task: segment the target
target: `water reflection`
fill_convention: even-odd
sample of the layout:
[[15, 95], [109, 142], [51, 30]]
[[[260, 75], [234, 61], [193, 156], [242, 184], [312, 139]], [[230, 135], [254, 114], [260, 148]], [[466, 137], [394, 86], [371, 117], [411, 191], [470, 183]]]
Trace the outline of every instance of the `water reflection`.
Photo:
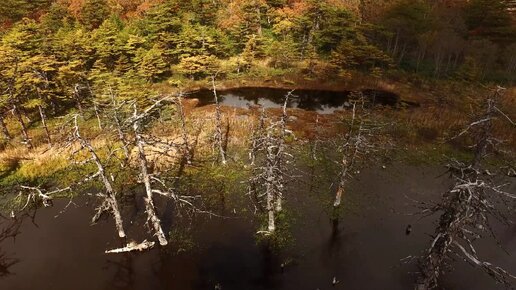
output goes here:
[[[109, 289], [142, 290], [146, 289], [161, 290], [177, 289], [188, 290], [220, 289], [225, 290], [370, 289], [413, 289], [413, 278], [407, 273], [417, 271], [415, 265], [398, 265], [401, 258], [417, 254], [428, 245], [428, 233], [433, 230], [432, 220], [425, 220], [415, 226], [413, 217], [395, 213], [408, 211], [404, 195], [429, 197], [436, 196], [448, 186], [443, 178], [435, 179], [442, 169], [428, 170], [412, 167], [403, 167], [394, 173], [381, 169], [364, 169], [362, 179], [352, 184], [346, 196], [346, 206], [339, 220], [329, 220], [327, 209], [322, 204], [320, 198], [325, 192], [334, 193], [329, 188], [331, 180], [311, 189], [306, 183], [298, 183], [285, 206], [292, 215], [292, 234], [294, 241], [291, 247], [276, 253], [256, 243], [255, 230], [258, 225], [242, 217], [222, 219], [199, 217], [192, 224], [192, 240], [197, 244], [191, 251], [178, 253], [171, 248], [157, 248], [144, 253], [131, 253], [120, 255], [106, 255], [103, 250], [119, 246], [119, 242], [113, 234], [113, 223], [111, 219], [102, 220], [93, 228], [89, 223], [94, 205], [84, 200], [75, 200], [79, 207], [69, 210], [55, 219], [68, 200], [56, 200], [54, 207], [38, 211], [38, 229], [26, 219], [19, 229], [9, 218], [0, 220], [0, 231], [10, 233], [4, 236], [16, 237], [16, 244], [9, 238], [0, 239], [2, 248], [8, 253], [15, 253], [20, 262], [10, 266], [14, 260], [7, 260], [8, 275], [0, 279], [0, 289], [32, 290], [36, 284], [39, 289], [68, 290], [96, 290]], [[450, 289], [468, 289], [472, 290], [497, 289], [489, 277], [481, 275], [474, 269], [458, 264], [457, 268], [447, 280]], [[128, 234], [138, 240], [148, 234], [140, 229], [146, 218], [136, 213], [144, 210], [143, 205], [130, 202], [123, 208], [125, 217], [136, 215], [134, 223], [127, 223]], [[497, 249], [486, 248], [493, 255], [489, 260], [510, 269], [516, 269], [516, 260], [504, 253], [497, 255]], [[502, 231], [502, 242], [511, 254], [515, 254], [514, 238], [515, 228]], [[408, 223], [413, 223], [414, 231], [407, 237], [404, 230]], [[166, 222], [177, 230], [177, 218]], [[339, 282], [332, 288], [333, 277]]]
[[[267, 108], [279, 108], [283, 106], [285, 95], [291, 90], [275, 88], [260, 88], [247, 87], [243, 88], [238, 88], [218, 91], [219, 100], [221, 104], [228, 106], [243, 108], [247, 108], [255, 106], [261, 106]], [[342, 110], [351, 105], [349, 103], [351, 91], [305, 90], [295, 90], [291, 99], [288, 104], [288, 108], [297, 108], [311, 111], [315, 111], [322, 114], [330, 114], [338, 110]], [[399, 98], [396, 94], [385, 91], [368, 89], [361, 92], [375, 105], [396, 106], [399, 102]], [[189, 97], [199, 99], [201, 106], [215, 103], [214, 102], [213, 94], [211, 90], [200, 90], [190, 94]]]
[[117, 260], [108, 260], [107, 262], [109, 267], [114, 269], [113, 279], [111, 281], [110, 289], [126, 289], [131, 288], [134, 284], [134, 276], [135, 272], [133, 266], [133, 259], [132, 254], [128, 253], [123, 254], [119, 255]]
[[8, 218], [0, 215], [0, 278], [13, 274], [10, 270], [12, 266], [19, 262], [17, 259], [12, 257], [8, 254], [3, 251], [1, 246], [4, 241], [10, 239], [15, 239], [20, 232], [22, 220], [21, 218]]

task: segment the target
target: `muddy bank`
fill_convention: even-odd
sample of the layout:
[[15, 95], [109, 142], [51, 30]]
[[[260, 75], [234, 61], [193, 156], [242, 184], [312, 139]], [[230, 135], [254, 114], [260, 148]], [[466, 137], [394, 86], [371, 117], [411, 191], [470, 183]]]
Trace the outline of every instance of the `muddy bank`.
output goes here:
[[[194, 246], [189, 250], [178, 254], [176, 248], [155, 249], [146, 253], [112, 256], [103, 254], [104, 249], [118, 245], [111, 221], [103, 221], [95, 226], [88, 225], [93, 209], [87, 199], [76, 199], [77, 205], [60, 214], [68, 200], [58, 200], [54, 207], [38, 211], [33, 224], [29, 219], [25, 219], [16, 239], [5, 240], [1, 245], [2, 252], [18, 261], [10, 269], [11, 274], [0, 278], [0, 288], [16, 290], [33, 289], [36, 284], [39, 289], [69, 290], [124, 289], [213, 289], [218, 284], [224, 289], [270, 289], [413, 289], [410, 273], [418, 269], [412, 264], [400, 264], [399, 260], [410, 255], [417, 255], [428, 245], [433, 219], [422, 220], [407, 214], [415, 211], [409, 198], [427, 200], [436, 198], [450, 184], [440, 167], [399, 166], [386, 168], [370, 168], [363, 171], [346, 192], [341, 220], [338, 224], [331, 222], [326, 204], [332, 199], [331, 177], [313, 184], [306, 175], [300, 183], [293, 185], [286, 198], [294, 242], [279, 253], [272, 253], [257, 245], [254, 234], [258, 221], [250, 218], [249, 209], [234, 208], [229, 203], [221, 213], [231, 217], [226, 219], [201, 217], [195, 218], [190, 236]], [[455, 271], [444, 278], [442, 286], [448, 289], [503, 289], [484, 274], [457, 260]], [[482, 244], [480, 248], [488, 261], [499, 264], [509, 270], [516, 271], [516, 259], [507, 255], [493, 244]], [[512, 255], [516, 254], [516, 227], [498, 229], [501, 244]], [[128, 225], [129, 236], [136, 237], [141, 228], [141, 218], [136, 218], [134, 224]], [[144, 208], [134, 205], [124, 207], [124, 214], [139, 216]], [[409, 235], [404, 234], [407, 223], [413, 225], [413, 232]], [[339, 282], [334, 288], [331, 283], [334, 276]], [[175, 221], [165, 219], [168, 228]]]

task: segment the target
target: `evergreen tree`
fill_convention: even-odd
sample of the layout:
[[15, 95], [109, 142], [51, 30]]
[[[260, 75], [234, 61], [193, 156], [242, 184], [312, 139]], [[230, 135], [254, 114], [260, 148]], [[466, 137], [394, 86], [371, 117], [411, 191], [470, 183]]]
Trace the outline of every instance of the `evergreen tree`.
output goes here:
[[466, 8], [465, 14], [468, 27], [472, 36], [486, 38], [494, 42], [505, 44], [516, 42], [516, 30], [513, 24], [513, 20], [509, 12], [506, 1], [494, 0], [471, 0]]
[[71, 21], [71, 16], [68, 12], [67, 8], [58, 2], [54, 2], [50, 7], [48, 11], [42, 18], [42, 27], [50, 33], [55, 33], [61, 28], [66, 24], [64, 23]]
[[158, 45], [154, 45], [150, 50], [140, 49], [136, 58], [136, 61], [138, 65], [137, 73], [141, 76], [146, 80], [150, 82], [156, 81], [160, 79], [164, 76], [170, 73], [169, 66], [165, 61], [163, 57], [164, 52]]
[[106, 0], [86, 0], [80, 12], [80, 18], [81, 22], [86, 28], [90, 29], [94, 29], [99, 27], [109, 16], [111, 12], [108, 4]]

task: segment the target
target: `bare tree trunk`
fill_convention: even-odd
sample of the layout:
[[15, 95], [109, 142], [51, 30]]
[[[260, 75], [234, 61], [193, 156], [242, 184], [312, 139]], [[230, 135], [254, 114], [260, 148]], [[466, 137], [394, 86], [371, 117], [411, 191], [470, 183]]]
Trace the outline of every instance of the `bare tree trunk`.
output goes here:
[[266, 207], [268, 215], [268, 233], [274, 233], [276, 227], [275, 224], [275, 208], [274, 203], [275, 197], [274, 179], [275, 181], [274, 162], [275, 157], [274, 148], [274, 144], [268, 144], [267, 149], [267, 160], [268, 166], [267, 164], [266, 191], [266, 201], [267, 203]]
[[505, 118], [514, 125], [511, 119], [495, 106], [496, 100], [505, 89], [498, 87], [492, 96], [487, 99], [487, 105], [484, 112], [476, 117], [456, 138], [469, 132], [475, 141], [474, 148], [474, 157], [469, 164], [455, 161], [447, 166], [456, 184], [444, 194], [438, 203], [420, 203], [423, 207], [422, 215], [427, 216], [437, 213], [441, 213], [430, 247], [425, 251], [425, 255], [419, 259], [420, 276], [416, 283], [417, 289], [433, 289], [437, 287], [443, 269], [450, 268], [449, 261], [455, 260], [456, 256], [485, 271], [497, 282], [510, 286], [511, 282], [507, 278], [516, 279], [516, 277], [505, 270], [490, 263], [481, 260], [473, 244], [482, 237], [494, 234], [491, 223], [493, 219], [508, 225], [510, 224], [507, 214], [510, 209], [509, 203], [516, 200], [516, 195], [501, 189], [505, 186], [495, 184], [492, 177], [485, 178], [482, 162], [490, 149], [495, 150], [499, 140], [493, 136], [492, 119], [498, 114]]
[[216, 77], [212, 76], [212, 85], [214, 97], [216, 105], [216, 124], [215, 141], [215, 145], [217, 148], [219, 152], [222, 164], [225, 165], [227, 164], [226, 156], [226, 152], [224, 148], [224, 143], [222, 131], [222, 115], [217, 93], [215, 83], [215, 78]]
[[99, 129], [102, 130], [103, 127], [102, 124], [99, 112], [98, 107], [96, 102], [93, 102], [94, 111], [97, 119]]
[[116, 198], [116, 193], [113, 188], [106, 174], [105, 168], [97, 154], [95, 150], [88, 141], [87, 141], [81, 137], [77, 121], [77, 116], [75, 116], [75, 128], [74, 132], [75, 136], [80, 143], [82, 147], [87, 149], [90, 154], [93, 161], [96, 165], [98, 170], [94, 176], [98, 176], [101, 180], [104, 186], [106, 193], [103, 197], [105, 199], [102, 206], [98, 208], [98, 211], [93, 220], [94, 223], [104, 212], [109, 210], [112, 214], [114, 218], [116, 227], [120, 238], [125, 238], [126, 236], [123, 226], [123, 221], [119, 210], [118, 205]]
[[[286, 125], [288, 120], [287, 109], [289, 98], [292, 92], [289, 92], [286, 96], [283, 107], [281, 119], [279, 124], [280, 134], [277, 146], [277, 150], [275, 158], [275, 162], [278, 172], [277, 174], [281, 177], [283, 169], [283, 164], [285, 145], [287, 134], [287, 129]], [[283, 186], [282, 182], [278, 182], [276, 190], [276, 212], [282, 212], [283, 190]]]
[[80, 115], [84, 117], [84, 111], [82, 105], [80, 93], [80, 86], [79, 84], [75, 84], [74, 89], [74, 98], [78, 109], [80, 113]]
[[[353, 168], [361, 147], [367, 147], [368, 145], [363, 143], [362, 137], [363, 123], [363, 119], [364, 99], [363, 95], [361, 96], [359, 112], [357, 113], [356, 102], [353, 103], [353, 110], [351, 124], [349, 128], [349, 132], [345, 142], [342, 149], [343, 153], [342, 162], [342, 166], [339, 183], [334, 203], [334, 208], [340, 207], [342, 196], [345, 190], [345, 185], [347, 181], [349, 173]], [[357, 118], [359, 123], [358, 128], [354, 129]]]
[[113, 114], [113, 118], [115, 122], [116, 130], [118, 137], [119, 141], [122, 143], [122, 147], [124, 154], [125, 160], [127, 161], [128, 160], [130, 156], [128, 147], [128, 143], [125, 137], [118, 112], [118, 108], [113, 91], [109, 87], [112, 102]]
[[347, 162], [345, 156], [342, 161], [343, 164], [342, 164], [345, 169], [341, 172], [340, 180], [336, 194], [335, 200], [333, 206], [336, 208], [340, 206], [341, 204], [342, 196], [344, 192], [345, 185], [347, 178], [347, 171], [348, 167]]
[[[267, 230], [262, 232], [267, 235], [274, 234], [277, 225], [276, 224], [277, 213], [282, 212], [283, 193], [285, 185], [284, 158], [291, 156], [285, 150], [285, 145], [287, 134], [292, 133], [286, 129], [286, 123], [288, 118], [286, 109], [291, 92], [286, 97], [283, 109], [283, 113], [279, 121], [272, 123], [265, 128], [265, 114], [263, 109], [258, 127], [255, 131], [252, 141], [252, 146], [250, 156], [253, 168], [256, 174], [250, 179], [249, 190], [250, 195], [256, 199], [261, 209], [264, 207], [260, 203], [259, 199], [263, 198], [263, 202], [267, 215]], [[256, 160], [256, 154], [261, 152], [265, 155], [261, 166], [253, 165]], [[260, 185], [264, 192], [260, 195], [257, 191]]]
[[183, 157], [188, 165], [192, 163], [192, 148], [191, 150], [190, 145], [186, 124], [186, 119], [182, 102], [182, 95], [180, 94], [177, 99], [176, 104], [178, 110], [181, 123], [181, 133], [183, 141]]
[[33, 147], [32, 144], [30, 137], [29, 137], [27, 129], [21, 113], [18, 108], [17, 105], [13, 105], [13, 113], [17, 119], [20, 125], [22, 132], [24, 140], [24, 141], [30, 149], [31, 148]]
[[140, 120], [137, 119], [137, 113], [136, 108], [134, 115], [136, 119], [133, 124], [133, 128], [135, 136], [136, 143], [138, 150], [139, 154], [138, 154], [140, 166], [140, 170], [145, 187], [146, 193], [145, 202], [148, 219], [151, 223], [154, 229], [155, 234], [157, 237], [161, 246], [164, 246], [168, 244], [166, 237], [162, 229], [160, 220], [157, 216], [153, 199], [153, 193], [151, 185], [150, 176], [148, 172], [148, 163], [145, 152], [144, 146], [144, 142], [143, 138], [140, 134]]
[[46, 116], [44, 111], [42, 107], [43, 106], [38, 106], [38, 108], [40, 115], [42, 123], [43, 126], [45, 131], [48, 143], [51, 147], [52, 144], [52, 141], [50, 133], [48, 127], [46, 123]]
[[13, 139], [12, 138], [4, 121], [4, 119], [2, 115], [0, 113], [0, 127], [4, 136], [5, 139], [9, 140]]

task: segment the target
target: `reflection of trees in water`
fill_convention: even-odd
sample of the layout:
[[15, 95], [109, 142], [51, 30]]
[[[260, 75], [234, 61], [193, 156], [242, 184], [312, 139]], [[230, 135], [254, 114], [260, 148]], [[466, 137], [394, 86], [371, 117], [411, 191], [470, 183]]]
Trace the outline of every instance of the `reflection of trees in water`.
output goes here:
[[7, 254], [2, 251], [1, 246], [4, 241], [10, 238], [14, 239], [20, 232], [20, 227], [22, 222], [22, 218], [16, 218], [10, 219], [0, 215], [0, 278], [12, 274], [9, 269], [19, 261], [14, 258], [7, 256]]
[[[245, 107], [249, 105], [266, 105], [266, 107], [274, 107], [279, 108], [283, 105], [284, 97], [290, 90], [277, 88], [259, 88], [248, 87], [244, 88], [238, 88], [219, 91], [219, 102], [224, 105], [232, 105], [238, 107]], [[288, 108], [297, 108], [309, 111], [325, 112], [329, 109], [335, 109], [344, 108], [345, 103], [349, 101], [350, 91], [310, 90], [295, 90], [291, 99], [288, 104]], [[372, 89], [365, 89], [362, 92], [371, 105], [396, 106], [400, 98], [395, 94], [390, 92]], [[201, 106], [214, 103], [213, 96], [210, 90], [200, 90], [191, 94], [190, 97], [199, 99]]]
[[37, 208], [30, 208], [32, 209], [27, 209], [17, 215], [10, 218], [4, 216], [0, 213], [0, 278], [6, 276], [11, 275], [10, 268], [14, 265], [20, 261], [15, 258], [9, 256], [3, 252], [1, 247], [4, 241], [11, 239], [16, 239], [17, 235], [21, 233], [20, 229], [23, 222], [26, 218], [30, 219], [30, 220], [34, 226], [38, 227], [35, 220], [36, 218]]
[[112, 280], [111, 285], [112, 289], [122, 289], [131, 288], [134, 284], [134, 278], [135, 272], [133, 268], [133, 259], [130, 253], [123, 253], [120, 260], [114, 261], [108, 260], [109, 265], [115, 267], [115, 273]]

